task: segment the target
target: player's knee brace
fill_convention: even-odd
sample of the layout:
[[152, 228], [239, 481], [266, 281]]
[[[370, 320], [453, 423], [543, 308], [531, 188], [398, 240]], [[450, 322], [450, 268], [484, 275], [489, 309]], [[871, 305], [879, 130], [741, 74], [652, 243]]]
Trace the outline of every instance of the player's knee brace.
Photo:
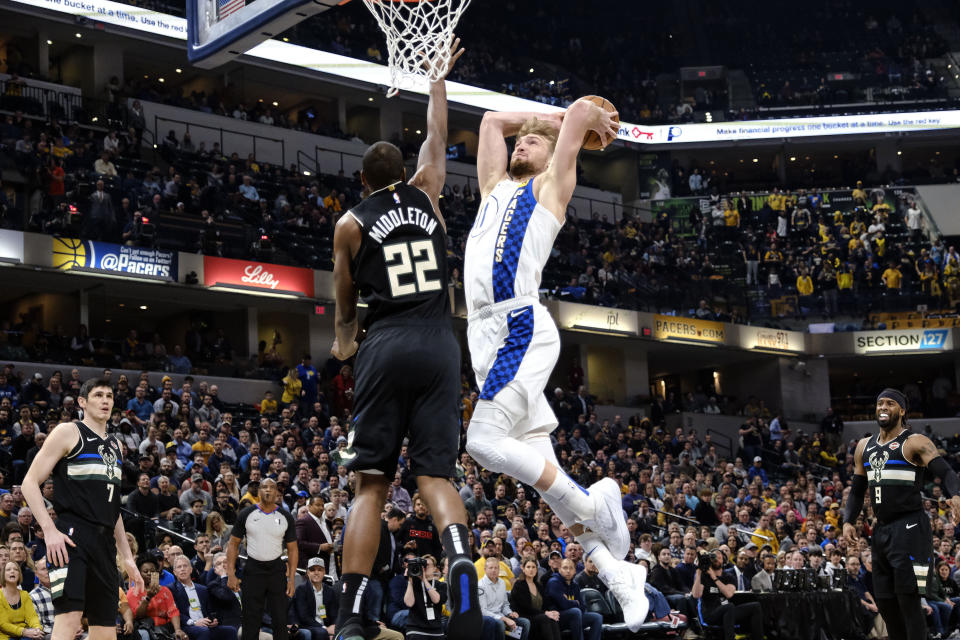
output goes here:
[[512, 424], [506, 414], [492, 402], [481, 400], [477, 404], [472, 415], [467, 433], [466, 450], [480, 465], [497, 472], [502, 471], [505, 462], [505, 458], [502, 452], [504, 446], [503, 441], [507, 436], [508, 431]]

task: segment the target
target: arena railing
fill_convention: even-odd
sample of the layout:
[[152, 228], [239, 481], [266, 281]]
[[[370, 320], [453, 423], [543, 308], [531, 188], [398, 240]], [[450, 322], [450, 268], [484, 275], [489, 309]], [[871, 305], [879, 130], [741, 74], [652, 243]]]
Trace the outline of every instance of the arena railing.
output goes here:
[[[165, 137], [160, 133], [164, 129], [172, 130], [181, 129], [189, 134], [193, 130], [200, 130], [213, 133], [214, 141], [218, 142], [221, 154], [226, 155], [231, 153], [228, 149], [232, 144], [229, 136], [234, 136], [251, 143], [253, 155], [257, 157], [257, 150], [258, 140], [261, 146], [267, 143], [278, 144], [280, 148], [281, 165], [287, 167], [285, 141], [281, 138], [273, 138], [230, 129], [192, 123], [188, 121], [170, 118], [165, 116], [154, 115], [155, 145], [162, 145]], [[161, 129], [161, 123], [166, 123]]]
[[[716, 446], [719, 452], [726, 451], [728, 457], [733, 457], [734, 453], [733, 444], [733, 440], [729, 435], [711, 428], [707, 428], [705, 434], [711, 435], [714, 446]], [[719, 439], [723, 442], [715, 442], [716, 439]]]

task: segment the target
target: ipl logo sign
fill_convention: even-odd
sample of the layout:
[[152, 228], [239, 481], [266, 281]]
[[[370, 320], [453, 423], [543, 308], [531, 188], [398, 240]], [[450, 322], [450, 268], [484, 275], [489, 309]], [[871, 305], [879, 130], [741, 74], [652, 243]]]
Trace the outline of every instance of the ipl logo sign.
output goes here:
[[889, 453], [885, 450], [879, 451], [870, 456], [869, 460], [873, 474], [873, 479], [875, 483], [879, 483], [881, 481], [882, 471], [889, 458]]

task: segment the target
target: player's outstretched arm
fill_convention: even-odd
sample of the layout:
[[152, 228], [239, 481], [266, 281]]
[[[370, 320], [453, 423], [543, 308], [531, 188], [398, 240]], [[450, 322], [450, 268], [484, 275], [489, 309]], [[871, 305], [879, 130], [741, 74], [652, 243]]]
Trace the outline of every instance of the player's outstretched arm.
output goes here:
[[47, 511], [40, 487], [49, 477], [58, 461], [69, 453], [77, 443], [80, 436], [76, 425], [72, 423], [62, 423], [52, 430], [29, 467], [22, 486], [22, 493], [38, 524], [43, 531], [47, 550], [47, 560], [56, 567], [66, 566], [68, 559], [67, 545], [76, 546], [71, 540], [59, 531]]
[[332, 355], [340, 360], [346, 360], [356, 352], [358, 347], [356, 340], [358, 329], [357, 304], [358, 292], [351, 271], [351, 265], [353, 257], [359, 249], [361, 241], [361, 233], [359, 225], [353, 215], [348, 212], [340, 218], [335, 228], [333, 253], [334, 265], [333, 271], [336, 301], [335, 324], [335, 338], [331, 351]]
[[[409, 184], [418, 187], [426, 193], [433, 203], [435, 212], [445, 226], [443, 219], [440, 213], [439, 198], [445, 183], [446, 167], [446, 150], [448, 134], [448, 108], [445, 81], [446, 76], [466, 50], [460, 48], [460, 39], [456, 38], [452, 46], [450, 60], [445, 73], [439, 80], [431, 84], [427, 115], [427, 136], [420, 149], [417, 170]], [[429, 66], [431, 62], [425, 62], [425, 66]]]
[[563, 119], [553, 156], [548, 170], [537, 179], [540, 183], [539, 187], [535, 185], [536, 198], [563, 223], [566, 216], [566, 210], [576, 186], [576, 161], [585, 136], [589, 130], [598, 133], [604, 146], [615, 138], [619, 129], [618, 114], [614, 112], [609, 112], [588, 100], [580, 99], [570, 106]]
[[477, 170], [481, 199], [486, 197], [498, 183], [507, 177], [508, 159], [508, 151], [505, 138], [515, 136], [527, 120], [534, 118], [555, 122], [558, 129], [564, 117], [564, 112], [543, 113], [523, 112], [497, 112], [489, 111], [484, 114], [479, 131]]

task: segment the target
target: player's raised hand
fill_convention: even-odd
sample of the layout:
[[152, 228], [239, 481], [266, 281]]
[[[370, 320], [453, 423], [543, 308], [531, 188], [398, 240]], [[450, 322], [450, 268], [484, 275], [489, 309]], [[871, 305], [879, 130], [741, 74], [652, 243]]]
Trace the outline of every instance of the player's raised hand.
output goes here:
[[[446, 68], [439, 77], [438, 81], [444, 80], [460, 57], [465, 53], [465, 49], [460, 46], [461, 40], [457, 36], [451, 45], [449, 59], [446, 64]], [[436, 65], [443, 63], [443, 57], [439, 55], [434, 59], [429, 59], [421, 52], [422, 64], [426, 72], [431, 73]]]
[[357, 352], [358, 348], [358, 344], [356, 340], [354, 340], [347, 344], [342, 348], [339, 343], [339, 340], [335, 338], [334, 342], [331, 349], [331, 354], [337, 359], [343, 361], [347, 360]]
[[48, 562], [55, 567], [65, 567], [69, 560], [67, 545], [71, 547], [77, 547], [71, 538], [60, 531], [55, 526], [49, 531], [44, 531], [44, 538], [46, 545], [47, 553], [46, 557]]
[[591, 129], [598, 134], [601, 139], [602, 146], [605, 147], [611, 142], [616, 139], [619, 132], [619, 115], [617, 111], [608, 111], [598, 107], [599, 112], [596, 123]]

